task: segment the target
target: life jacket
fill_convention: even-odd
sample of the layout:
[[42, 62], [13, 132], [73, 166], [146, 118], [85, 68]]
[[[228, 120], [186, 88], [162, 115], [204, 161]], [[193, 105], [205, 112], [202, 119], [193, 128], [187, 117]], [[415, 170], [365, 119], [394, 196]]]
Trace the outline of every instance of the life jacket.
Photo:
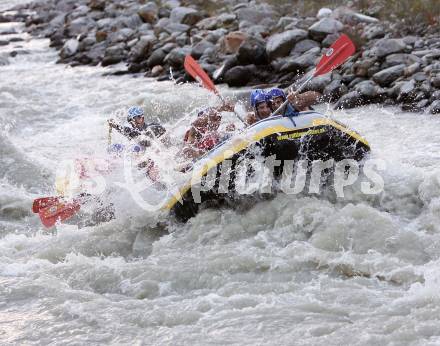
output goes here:
[[[198, 135], [193, 145], [195, 147], [202, 150], [208, 151], [215, 147], [220, 140], [220, 135], [215, 131], [206, 132], [206, 130], [198, 129], [197, 128], [198, 134], [197, 132]], [[188, 142], [190, 130], [189, 130], [185, 133], [184, 142]]]

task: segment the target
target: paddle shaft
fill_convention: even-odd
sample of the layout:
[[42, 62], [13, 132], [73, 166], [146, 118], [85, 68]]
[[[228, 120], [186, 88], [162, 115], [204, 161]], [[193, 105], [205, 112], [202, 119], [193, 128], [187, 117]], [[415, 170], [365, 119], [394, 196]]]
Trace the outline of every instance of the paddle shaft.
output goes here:
[[[354, 48], [353, 43], [349, 40], [347, 36], [343, 35], [329, 48], [329, 53], [323, 56], [318, 64], [318, 68], [316, 68], [314, 73], [309, 77], [306, 80], [295, 92], [297, 94], [315, 77], [332, 71], [338, 67], [346, 61], [348, 57], [352, 55], [354, 51]], [[272, 116], [280, 113], [282, 109], [286, 107], [290, 100], [286, 99], [272, 114]], [[353, 51], [349, 52], [347, 56], [345, 49], [350, 49], [349, 47], [350, 43], [352, 45]], [[338, 42], [343, 45], [339, 47], [334, 51], [333, 47], [338, 46]], [[288, 90], [294, 87], [294, 83], [289, 86]], [[342, 55], [343, 60], [336, 60]], [[330, 60], [325, 60], [325, 59], [330, 57]], [[343, 54], [345, 51], [345, 57]], [[334, 52], [336, 54], [331, 54]]]

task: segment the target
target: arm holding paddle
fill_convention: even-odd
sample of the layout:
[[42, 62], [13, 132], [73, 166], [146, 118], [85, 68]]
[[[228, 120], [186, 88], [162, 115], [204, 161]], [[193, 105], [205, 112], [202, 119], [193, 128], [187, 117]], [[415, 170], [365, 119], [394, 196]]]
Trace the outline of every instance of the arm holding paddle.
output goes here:
[[317, 103], [317, 102], [321, 96], [322, 95], [318, 92], [312, 91], [309, 91], [299, 94], [295, 92], [289, 93], [287, 96], [288, 101], [294, 106], [297, 111], [301, 112], [310, 109], [310, 107]]

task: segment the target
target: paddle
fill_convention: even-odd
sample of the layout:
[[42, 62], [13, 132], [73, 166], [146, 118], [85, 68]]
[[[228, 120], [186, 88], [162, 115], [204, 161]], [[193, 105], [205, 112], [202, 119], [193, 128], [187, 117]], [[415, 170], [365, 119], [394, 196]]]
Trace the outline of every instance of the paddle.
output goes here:
[[48, 228], [54, 226], [57, 221], [62, 222], [70, 218], [76, 214], [80, 209], [80, 204], [76, 201], [67, 203], [61, 202], [45, 208], [39, 210], [38, 214], [43, 225]]
[[[187, 73], [190, 75], [205, 88], [215, 93], [220, 99], [224, 103], [226, 102], [215, 86], [213, 82], [207, 74], [199, 64], [193, 59], [191, 55], [186, 55], [184, 62], [184, 67]], [[234, 111], [234, 112], [240, 121], [242, 121], [245, 125], [245, 122], [238, 113]]]
[[[312, 78], [325, 74], [333, 70], [338, 67], [348, 59], [356, 51], [355, 46], [346, 34], [342, 34], [331, 46], [324, 55], [321, 59], [316, 67], [314, 72], [296, 91], [298, 94]], [[286, 100], [278, 109], [274, 111], [272, 115], [278, 114], [290, 101], [286, 99]], [[293, 83], [289, 88], [293, 87]]]
[[43, 209], [53, 205], [59, 202], [59, 197], [41, 197], [43, 198], [38, 198], [33, 201], [33, 204], [32, 209], [33, 213], [39, 213], [40, 209]]

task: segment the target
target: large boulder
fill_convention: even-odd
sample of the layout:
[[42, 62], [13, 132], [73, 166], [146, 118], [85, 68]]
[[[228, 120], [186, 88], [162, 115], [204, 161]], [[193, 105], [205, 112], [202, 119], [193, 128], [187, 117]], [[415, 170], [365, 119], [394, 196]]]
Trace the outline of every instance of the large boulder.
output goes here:
[[307, 33], [305, 30], [297, 29], [295, 30], [289, 30], [282, 33], [277, 34], [270, 36], [267, 42], [266, 47], [266, 51], [268, 56], [271, 61], [277, 58], [287, 56], [297, 42], [301, 41], [307, 37]]
[[399, 65], [393, 66], [379, 72], [378, 72], [372, 76], [373, 80], [382, 87], [390, 85], [391, 83], [401, 76], [404, 75], [405, 67], [404, 63]]
[[372, 99], [376, 97], [377, 97], [379, 88], [377, 84], [370, 80], [366, 80], [359, 83], [354, 87], [354, 90], [358, 92], [362, 95], [363, 98], [368, 99]]
[[250, 69], [246, 66], [235, 66], [226, 72], [224, 76], [224, 81], [230, 86], [236, 86], [234, 87], [242, 86], [246, 85], [250, 80], [252, 76], [251, 77]]
[[130, 56], [131, 60], [135, 62], [139, 62], [145, 58], [153, 45], [155, 38], [154, 36], [142, 36], [132, 48], [130, 52]]
[[436, 88], [440, 88], [440, 74], [437, 75], [431, 78], [431, 82], [432, 86], [434, 86]]
[[245, 41], [248, 35], [242, 32], [236, 31], [237, 32], [232, 32], [227, 34], [224, 38], [222, 42], [222, 49], [225, 53], [229, 54], [233, 53], [237, 53], [239, 48], [243, 41]]
[[336, 110], [337, 109], [343, 109], [354, 108], [363, 105], [365, 102], [361, 94], [357, 91], [352, 91], [342, 96], [335, 105]]
[[309, 52], [298, 57], [288, 58], [285, 63], [281, 66], [280, 71], [284, 73], [293, 72], [298, 73], [296, 74], [301, 73], [307, 71], [310, 67], [315, 65], [317, 58], [316, 52]]
[[237, 27], [238, 26], [234, 25], [236, 22], [236, 14], [224, 13], [218, 16], [205, 18], [196, 23], [196, 27], [203, 30], [214, 30], [221, 27], [228, 27], [235, 26], [236, 29]]
[[247, 65], [251, 64], [260, 65], [267, 64], [267, 58], [265, 46], [264, 42], [260, 40], [253, 37], [250, 37], [244, 41], [240, 46], [237, 53], [237, 59], [240, 65]]
[[372, 49], [372, 54], [378, 58], [382, 58], [386, 56], [394, 53], [398, 53], [402, 52], [406, 49], [406, 45], [402, 39], [381, 39], [376, 42], [376, 43]]
[[142, 21], [148, 23], [152, 23], [156, 22], [158, 14], [158, 6], [153, 2], [148, 2], [148, 3], [139, 8], [138, 12], [137, 12]]
[[70, 39], [66, 41], [61, 51], [60, 52], [60, 57], [63, 59], [74, 55], [78, 50], [79, 45], [79, 41], [75, 39]]
[[310, 81], [306, 87], [307, 90], [311, 90], [323, 93], [324, 90], [326, 86], [330, 84], [332, 79], [330, 73], [328, 73], [314, 78]]
[[343, 24], [339, 21], [335, 19], [329, 18], [324, 18], [312, 25], [308, 28], [311, 38], [317, 41], [321, 41], [329, 34], [335, 34], [339, 32], [343, 29]]
[[313, 48], [320, 48], [320, 44], [317, 42], [313, 40], [307, 39], [300, 41], [299, 42], [295, 44], [295, 46], [291, 52], [291, 53], [295, 54], [296, 53], [301, 54], [306, 52]]
[[117, 44], [106, 48], [104, 57], [101, 63], [103, 67], [104, 66], [115, 64], [119, 63], [120, 62], [124, 59], [126, 54], [125, 51], [125, 44], [123, 43], [119, 43]]
[[203, 19], [203, 15], [198, 11], [192, 8], [186, 7], [176, 7], [171, 10], [170, 16], [170, 20], [174, 23], [179, 23], [183, 24], [190, 25], [190, 26], [195, 24], [202, 19]]
[[206, 40], [202, 40], [196, 44], [192, 47], [191, 54], [194, 58], [199, 59], [204, 53], [207, 49], [214, 47], [214, 44]]
[[278, 19], [279, 15], [269, 6], [265, 4], [263, 4], [256, 7], [255, 6], [249, 7], [245, 7], [241, 8], [236, 11], [237, 19], [241, 22], [245, 22], [251, 25], [261, 24], [261, 23], [270, 19]]
[[410, 65], [414, 63], [420, 63], [421, 59], [415, 55], [411, 54], [401, 53], [397, 53], [395, 54], [391, 54], [386, 57], [386, 63], [388, 66], [392, 66], [402, 64]]
[[326, 85], [323, 91], [323, 99], [329, 102], [333, 102], [338, 99], [343, 95], [347, 93], [348, 89], [346, 85], [342, 83], [342, 80], [338, 79], [337, 79]]
[[162, 65], [163, 62], [167, 54], [163, 49], [159, 48], [152, 52], [148, 59], [147, 60], [147, 66], [149, 67], [153, 67], [157, 65]]
[[429, 112], [432, 114], [440, 114], [440, 100], [436, 100], [434, 101], [433, 101], [429, 109]]
[[184, 47], [177, 47], [171, 50], [167, 55], [164, 60], [166, 62], [172, 66], [173, 67], [178, 68], [182, 68], [185, 57], [191, 53], [191, 48], [190, 46], [186, 46]]
[[67, 24], [65, 32], [66, 33], [68, 37], [76, 37], [80, 35], [87, 34], [88, 34], [91, 29], [96, 25], [94, 20], [86, 16], [84, 16], [76, 19]]

